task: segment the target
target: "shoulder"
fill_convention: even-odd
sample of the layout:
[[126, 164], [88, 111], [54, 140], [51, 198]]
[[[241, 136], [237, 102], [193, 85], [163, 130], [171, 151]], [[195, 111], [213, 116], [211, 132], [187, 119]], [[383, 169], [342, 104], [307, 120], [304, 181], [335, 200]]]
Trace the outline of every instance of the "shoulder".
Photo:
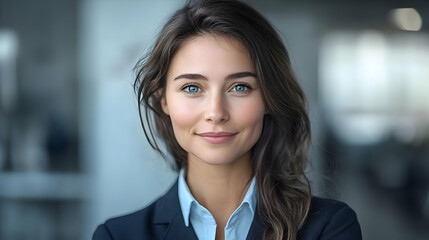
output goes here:
[[316, 197], [312, 197], [311, 205], [310, 208], [309, 217], [329, 217], [338, 213], [339, 212], [344, 211], [347, 213], [356, 217], [356, 215], [354, 212], [346, 203], [339, 201], [331, 199], [322, 198]]
[[145, 208], [126, 215], [115, 217], [108, 220], [103, 224], [99, 225], [95, 232], [94, 231], [93, 240], [116, 239], [143, 239], [143, 236], [146, 236], [146, 232], [151, 225], [153, 217], [155, 206], [157, 202], [156, 200], [155, 202], [146, 207]]
[[129, 240], [140, 239], [161, 239], [158, 235], [163, 233], [165, 227], [164, 220], [166, 218], [171, 218], [171, 215], [175, 215], [174, 210], [177, 204], [177, 182], [171, 188], [165, 195], [159, 198], [151, 204], [144, 208], [128, 214], [108, 219], [105, 223], [98, 226], [93, 235], [93, 240], [110, 240], [125, 239]]
[[306, 221], [300, 232], [300, 239], [362, 239], [360, 226], [355, 212], [346, 204], [342, 202], [334, 200], [315, 197], [313, 197], [311, 203], [310, 210]]

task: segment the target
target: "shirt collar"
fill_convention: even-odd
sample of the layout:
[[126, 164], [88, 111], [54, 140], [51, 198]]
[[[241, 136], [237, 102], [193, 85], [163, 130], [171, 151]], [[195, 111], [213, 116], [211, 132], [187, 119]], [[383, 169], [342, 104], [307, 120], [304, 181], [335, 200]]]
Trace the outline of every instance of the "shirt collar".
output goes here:
[[[186, 227], [190, 226], [189, 225], [189, 221], [190, 217], [191, 209], [193, 203], [199, 205], [198, 203], [192, 195], [186, 182], [185, 177], [185, 169], [181, 169], [179, 173], [178, 184], [178, 190], [179, 200], [184, 220]], [[245, 196], [242, 203], [241, 202], [240, 206], [245, 204], [243, 203], [247, 203], [253, 215], [255, 211], [257, 201], [257, 197], [256, 180], [253, 176], [251, 183]]]
[[190, 210], [193, 202], [196, 202], [189, 189], [185, 179], [185, 169], [181, 168], [179, 175], [178, 184], [178, 190], [179, 200], [184, 220], [186, 227], [190, 226], [189, 225]]
[[245, 196], [242, 203], [248, 203], [250, 209], [253, 215], [255, 212], [257, 200], [257, 195], [256, 180], [255, 175], [252, 179], [252, 180]]

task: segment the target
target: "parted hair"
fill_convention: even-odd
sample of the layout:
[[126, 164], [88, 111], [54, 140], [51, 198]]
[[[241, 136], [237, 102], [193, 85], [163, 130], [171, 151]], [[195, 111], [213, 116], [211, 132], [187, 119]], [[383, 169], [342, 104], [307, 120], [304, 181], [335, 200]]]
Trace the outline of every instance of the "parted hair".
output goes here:
[[174, 135], [170, 117], [162, 111], [161, 102], [166, 84], [166, 76], [172, 58], [185, 41], [198, 36], [209, 34], [231, 37], [239, 41], [249, 52], [261, 90], [266, 110], [264, 117], [262, 133], [252, 150], [252, 169], [257, 181], [258, 191], [258, 206], [259, 212], [266, 224], [263, 238], [267, 240], [272, 239], [296, 239], [300, 228], [304, 223], [309, 210], [311, 199], [311, 191], [309, 182], [305, 174], [307, 163], [306, 153], [310, 144], [311, 134], [309, 119], [307, 113], [305, 96], [292, 70], [288, 53], [278, 34], [268, 21], [257, 11], [245, 3], [234, 0], [200, 0], [188, 2], [170, 17], [162, 29], [151, 50], [139, 60], [135, 67], [137, 74], [134, 85], [138, 100], [138, 105], [142, 127], [150, 145], [164, 157], [167, 157], [156, 140], [159, 136], [173, 160], [172, 166], [176, 171], [187, 166], [187, 153], [178, 143]]

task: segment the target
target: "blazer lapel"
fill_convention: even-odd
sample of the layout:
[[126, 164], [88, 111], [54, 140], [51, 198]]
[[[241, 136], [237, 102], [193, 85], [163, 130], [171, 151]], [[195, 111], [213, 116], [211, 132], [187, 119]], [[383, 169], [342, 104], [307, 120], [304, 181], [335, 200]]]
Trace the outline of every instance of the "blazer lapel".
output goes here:
[[198, 240], [198, 239], [191, 225], [187, 227], [185, 225], [182, 215], [177, 214], [173, 221], [170, 224], [168, 230], [164, 239], [167, 240], [187, 239], [192, 240]]
[[178, 182], [176, 182], [164, 197], [163, 197], [156, 203], [153, 222], [155, 231], [158, 231], [157, 236], [164, 236], [161, 238], [167, 240], [186, 239], [193, 240], [197, 240], [197, 237], [191, 225], [188, 227], [185, 226], [178, 196]]
[[[156, 236], [162, 236], [161, 239], [168, 240], [184, 239], [191, 240], [198, 240], [196, 235], [192, 226], [186, 227], [184, 222], [179, 200], [178, 197], [178, 182], [176, 182], [164, 197], [163, 197], [156, 203], [153, 222], [154, 226], [154, 231], [157, 231]], [[266, 225], [259, 213], [259, 209], [258, 206], [255, 210], [255, 214], [248, 234], [246, 240], [258, 240], [262, 239], [263, 233]]]
[[254, 218], [253, 220], [247, 236], [246, 240], [258, 240], [262, 239], [266, 224], [265, 223], [259, 214], [259, 210], [258, 206], [255, 210]]

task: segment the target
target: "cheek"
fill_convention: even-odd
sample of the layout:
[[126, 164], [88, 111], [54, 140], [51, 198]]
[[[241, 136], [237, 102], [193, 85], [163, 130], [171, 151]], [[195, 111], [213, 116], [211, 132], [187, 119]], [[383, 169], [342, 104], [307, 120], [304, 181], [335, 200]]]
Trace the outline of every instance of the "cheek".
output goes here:
[[176, 106], [172, 106], [168, 108], [170, 109], [169, 113], [172, 124], [174, 134], [176, 139], [179, 144], [184, 150], [188, 152], [190, 150], [188, 149], [189, 137], [190, 136], [188, 133], [192, 132], [192, 128], [194, 120], [194, 117], [190, 114], [188, 113], [184, 107]]
[[258, 138], [261, 132], [263, 124], [263, 120], [265, 112], [265, 108], [261, 100], [256, 99], [258, 100], [253, 101], [245, 102], [247, 103], [241, 105], [236, 109], [237, 115], [237, 122], [242, 123], [244, 128], [245, 126], [249, 132], [250, 136], [248, 137]]
[[265, 113], [265, 108], [263, 102], [263, 101], [260, 97], [256, 98], [256, 97], [248, 101], [244, 102], [237, 107], [236, 111], [239, 111], [242, 118], [244, 119], [248, 119], [247, 122], [257, 124], [261, 122]]
[[[198, 114], [195, 108], [193, 108], [186, 104], [182, 104], [178, 101], [170, 104], [169, 105], [169, 112], [170, 118], [172, 122], [174, 132], [181, 132], [185, 130], [190, 131], [197, 120], [198, 116]], [[181, 137], [180, 133], [179, 135], [176, 135], [176, 137]]]

